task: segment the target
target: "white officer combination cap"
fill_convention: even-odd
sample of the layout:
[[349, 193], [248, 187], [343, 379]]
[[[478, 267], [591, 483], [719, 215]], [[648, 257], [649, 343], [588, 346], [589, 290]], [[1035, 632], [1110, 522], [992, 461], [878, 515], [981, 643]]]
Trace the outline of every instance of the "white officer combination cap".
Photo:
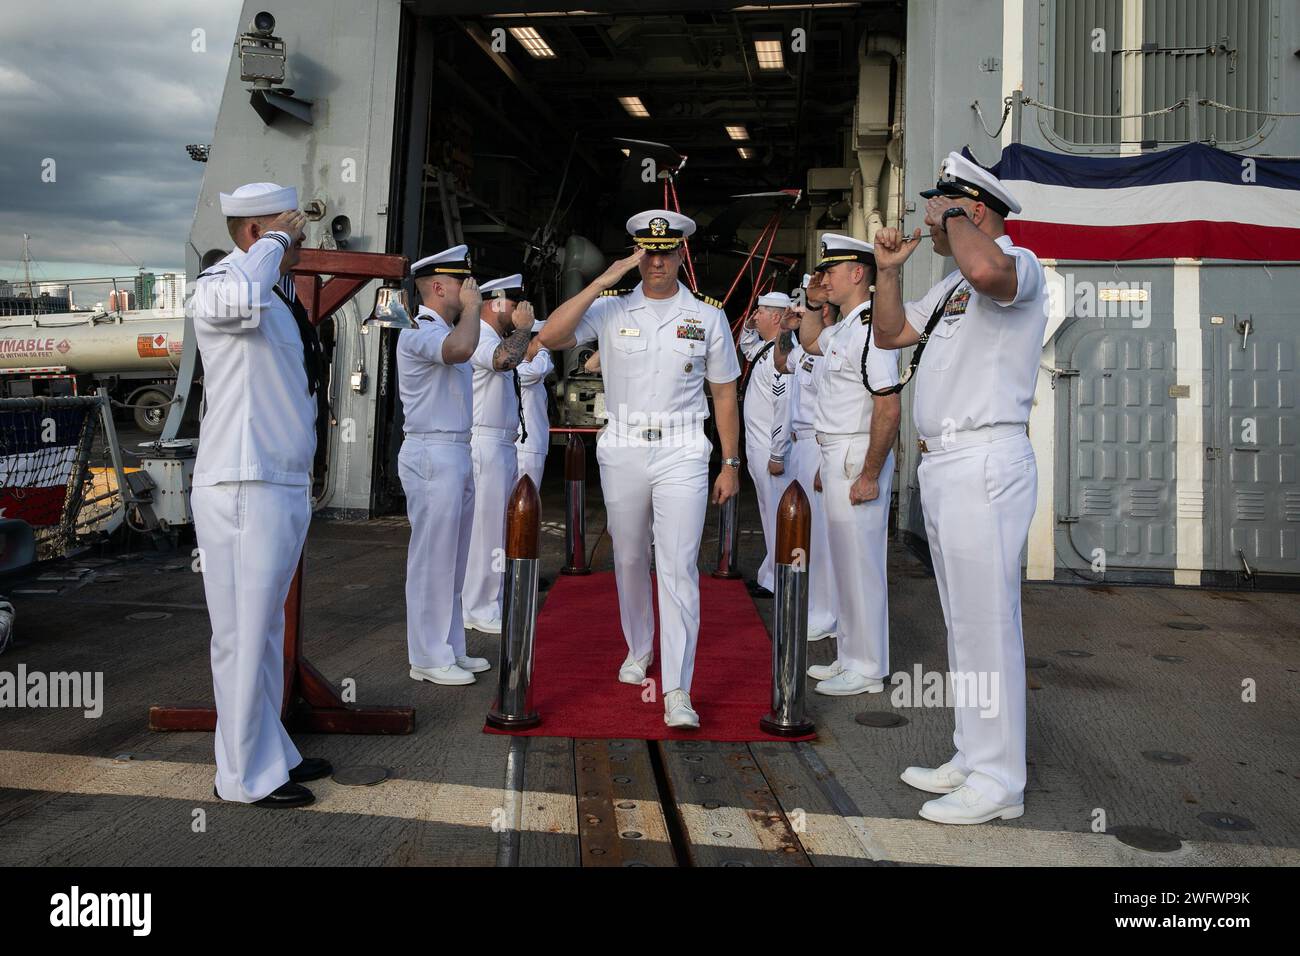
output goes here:
[[842, 262], [856, 262], [874, 266], [874, 247], [872, 243], [846, 236], [830, 233], [823, 235], [820, 247], [820, 256], [814, 271], [821, 272]]
[[480, 285], [480, 291], [484, 299], [507, 299], [514, 302], [522, 302], [524, 297], [523, 286], [523, 279], [521, 274], [514, 274], [509, 276], [489, 281]]
[[419, 260], [411, 266], [411, 278], [418, 278], [434, 274], [444, 274], [466, 278], [471, 275], [471, 263], [467, 245], [460, 244]]
[[943, 195], [953, 198], [969, 198], [982, 203], [995, 212], [1004, 217], [1011, 213], [1019, 213], [1022, 207], [1001, 181], [989, 171], [957, 152], [950, 152], [941, 165], [939, 179], [934, 188], [922, 191], [920, 196], [927, 198]]
[[282, 187], [273, 183], [252, 183], [238, 187], [232, 194], [220, 193], [219, 197], [222, 214], [227, 217], [250, 217], [276, 214], [298, 209], [298, 195], [295, 187]]
[[759, 297], [757, 304], [760, 307], [766, 307], [780, 309], [789, 309], [792, 305], [792, 300], [788, 294], [781, 292], [769, 292]]
[[626, 227], [628, 234], [633, 238], [635, 245], [650, 252], [665, 252], [672, 251], [680, 247], [686, 239], [696, 231], [696, 224], [694, 220], [679, 213], [662, 209], [652, 209], [634, 215], [627, 220]]

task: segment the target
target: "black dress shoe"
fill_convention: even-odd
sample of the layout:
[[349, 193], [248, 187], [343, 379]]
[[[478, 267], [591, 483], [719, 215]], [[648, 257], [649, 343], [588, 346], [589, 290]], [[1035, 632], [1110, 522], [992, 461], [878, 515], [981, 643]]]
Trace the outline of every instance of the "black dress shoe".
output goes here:
[[[288, 782], [277, 789], [267, 796], [248, 805], [271, 809], [288, 809], [308, 806], [314, 802], [314, 794], [307, 788], [298, 783]], [[214, 795], [221, 799], [217, 791], [214, 785]], [[236, 803], [239, 801], [224, 801]]]
[[747, 581], [746, 587], [750, 595], [757, 598], [770, 599], [775, 596], [772, 591], [762, 586], [756, 581]]
[[323, 758], [305, 757], [301, 763], [289, 771], [289, 778], [291, 783], [303, 783], [324, 778], [332, 774], [333, 768], [329, 761]]

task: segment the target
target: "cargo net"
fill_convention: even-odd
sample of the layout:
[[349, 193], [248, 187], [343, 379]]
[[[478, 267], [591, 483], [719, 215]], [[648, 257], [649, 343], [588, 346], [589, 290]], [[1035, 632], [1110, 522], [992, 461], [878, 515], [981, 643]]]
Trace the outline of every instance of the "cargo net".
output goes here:
[[20, 519], [33, 527], [39, 560], [63, 556], [76, 541], [78, 516], [86, 497], [88, 464], [102, 400], [93, 396], [56, 398], [0, 399], [0, 519]]

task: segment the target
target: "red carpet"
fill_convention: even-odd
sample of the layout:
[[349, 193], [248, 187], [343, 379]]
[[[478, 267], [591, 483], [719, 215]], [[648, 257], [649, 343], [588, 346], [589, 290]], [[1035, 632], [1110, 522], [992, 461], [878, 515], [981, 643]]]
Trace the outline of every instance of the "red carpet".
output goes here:
[[[616, 674], [628, 651], [621, 632], [614, 574], [607, 572], [584, 577], [558, 577], [547, 595], [537, 623], [533, 685], [534, 704], [543, 719], [539, 726], [519, 733], [524, 735], [583, 738], [682, 739], [737, 741], [808, 739], [771, 737], [758, 728], [758, 719], [770, 711], [772, 642], [742, 581], [700, 577], [702, 616], [691, 694], [692, 705], [701, 717], [700, 730], [670, 730], [663, 722], [663, 705], [659, 692], [653, 702], [642, 702], [643, 688], [619, 683]], [[656, 659], [648, 675], [660, 687], [658, 641], [656, 636]], [[480, 677], [496, 680], [496, 669]], [[485, 726], [488, 733], [501, 732]]]

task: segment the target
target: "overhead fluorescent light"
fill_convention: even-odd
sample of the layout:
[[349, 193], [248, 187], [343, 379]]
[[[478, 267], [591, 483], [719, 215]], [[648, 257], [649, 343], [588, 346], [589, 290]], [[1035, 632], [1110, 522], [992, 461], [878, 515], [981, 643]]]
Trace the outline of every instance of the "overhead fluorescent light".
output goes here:
[[737, 150], [741, 158], [746, 160], [753, 159], [756, 154], [756, 150], [746, 147], [737, 147]]
[[759, 34], [754, 37], [755, 52], [759, 70], [783, 70], [785, 66], [784, 61], [782, 38], [780, 34]]
[[648, 118], [650, 114], [638, 96], [623, 96], [618, 99], [630, 116], [638, 118]]
[[742, 125], [729, 125], [725, 127], [728, 136], [734, 141], [746, 141], [750, 138], [746, 127]]
[[621, 150], [622, 154], [626, 157], [630, 157], [631, 153], [630, 148], [622, 148]]
[[554, 58], [556, 55], [554, 51], [536, 29], [531, 27], [512, 27], [508, 30], [533, 58]]

